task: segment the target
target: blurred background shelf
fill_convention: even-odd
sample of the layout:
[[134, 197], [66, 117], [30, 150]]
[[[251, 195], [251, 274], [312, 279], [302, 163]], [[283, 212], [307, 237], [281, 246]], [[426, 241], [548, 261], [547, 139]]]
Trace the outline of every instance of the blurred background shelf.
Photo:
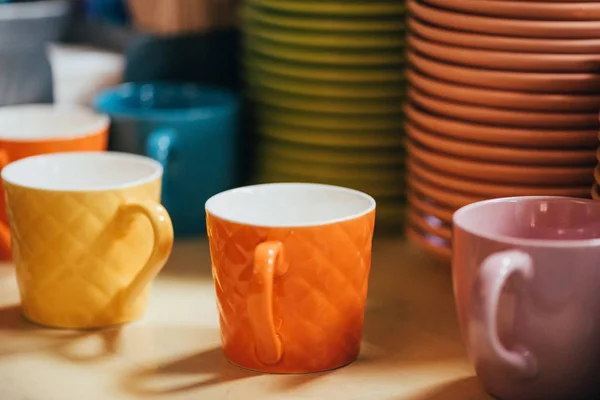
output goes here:
[[90, 46], [97, 47], [116, 52], [124, 52], [129, 45], [139, 33], [134, 28], [117, 25], [104, 21], [86, 18], [83, 16], [77, 15], [69, 26], [64, 39], [64, 43], [75, 44], [83, 44]]

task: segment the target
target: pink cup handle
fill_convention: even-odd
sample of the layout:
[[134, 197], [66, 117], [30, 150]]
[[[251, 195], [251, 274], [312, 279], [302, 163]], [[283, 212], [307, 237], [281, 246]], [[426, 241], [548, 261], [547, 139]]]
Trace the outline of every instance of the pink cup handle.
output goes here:
[[533, 259], [526, 252], [515, 250], [509, 250], [492, 254], [483, 261], [479, 270], [478, 281], [476, 287], [480, 288], [479, 299], [475, 299], [483, 308], [482, 316], [483, 330], [481, 337], [482, 343], [494, 356], [498, 360], [519, 377], [525, 379], [534, 377], [538, 371], [536, 358], [527, 348], [519, 346], [514, 350], [508, 350], [500, 341], [498, 332], [497, 321], [500, 298], [504, 287], [509, 278], [514, 274], [520, 274], [525, 281], [530, 281], [534, 275]]

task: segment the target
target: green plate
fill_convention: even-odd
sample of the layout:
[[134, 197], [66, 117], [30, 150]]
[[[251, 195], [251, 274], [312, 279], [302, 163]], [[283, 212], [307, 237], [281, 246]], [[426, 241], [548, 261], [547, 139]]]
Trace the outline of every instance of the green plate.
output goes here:
[[403, 100], [392, 101], [372, 99], [359, 99], [353, 100], [335, 99], [301, 95], [292, 95], [262, 87], [255, 87], [247, 91], [247, 97], [259, 104], [295, 111], [316, 113], [321, 114], [362, 115], [379, 115], [384, 118], [389, 115], [398, 115], [403, 113]]
[[373, 0], [361, 2], [355, 1], [318, 1], [276, 0], [245, 0], [248, 5], [259, 7], [279, 12], [310, 15], [361, 16], [389, 17], [391, 15], [403, 15], [407, 13], [407, 8], [404, 2], [389, 0]]
[[300, 145], [283, 141], [268, 139], [264, 139], [259, 142], [257, 154], [269, 154], [279, 159], [289, 160], [293, 162], [300, 162], [321, 164], [326, 163], [333, 165], [344, 166], [353, 166], [397, 168], [404, 168], [405, 152], [403, 148], [356, 148], [352, 149], [304, 145]]
[[322, 114], [303, 112], [298, 112], [272, 107], [263, 106], [255, 108], [255, 113], [257, 121], [263, 121], [278, 124], [284, 124], [294, 126], [301, 128], [322, 129], [328, 129], [359, 132], [367, 135], [370, 131], [393, 130], [402, 131], [404, 126], [404, 119], [402, 114], [389, 115], [385, 117], [379, 116], [365, 116]]
[[343, 83], [344, 85], [356, 83], [361, 84], [381, 84], [385, 85], [406, 84], [405, 69], [397, 66], [389, 68], [351, 68], [324, 66], [315, 66], [299, 65], [259, 55], [247, 55], [242, 61], [246, 69], [252, 70], [258, 73], [267, 75], [273, 75], [279, 78], [289, 78], [314, 81], [320, 81], [336, 83]]
[[311, 47], [325, 49], [350, 49], [363, 50], [382, 49], [386, 51], [395, 52], [401, 51], [406, 46], [405, 33], [400, 31], [395, 34], [371, 34], [367, 35], [363, 34], [338, 33], [326, 32], [304, 32], [296, 30], [290, 30], [274, 29], [264, 25], [248, 22], [245, 26], [245, 34], [262, 40], [276, 44], [307, 47]]
[[404, 32], [406, 29], [406, 24], [403, 16], [401, 17], [383, 19], [379, 18], [346, 18], [321, 16], [317, 17], [313, 16], [302, 16], [291, 14], [280, 14], [271, 12], [245, 4], [241, 9], [241, 17], [243, 21], [250, 22], [258, 22], [270, 26], [278, 28], [303, 30], [309, 32], [321, 31], [324, 32], [345, 32], [352, 33], [361, 32], [365, 34], [384, 32]]
[[245, 48], [253, 52], [274, 58], [291, 62], [326, 65], [347, 66], [380, 67], [403, 66], [406, 61], [405, 52], [400, 50], [395, 52], [375, 51], [334, 51], [319, 49], [303, 48], [277, 44], [261, 39], [254, 37], [246, 36], [244, 42]]
[[245, 79], [249, 89], [253, 94], [260, 88], [264, 88], [278, 91], [285, 94], [294, 95], [300, 95], [325, 98], [354, 99], [376, 99], [400, 102], [405, 97], [406, 87], [402, 85], [368, 84], [358, 84], [348, 85], [336, 82], [315, 82], [308, 79], [302, 79], [284, 78], [256, 71], [250, 68], [246, 72]]
[[260, 136], [279, 140], [294, 144], [300, 144], [326, 147], [345, 148], [376, 148], [381, 149], [402, 147], [405, 143], [405, 138], [403, 129], [380, 130], [366, 129], [351, 131], [353, 130], [341, 130], [325, 129], [305, 128], [282, 123], [267, 121], [259, 121], [257, 131]]
[[275, 171], [287, 174], [334, 181], [362, 181], [380, 184], [399, 184], [403, 182], [405, 173], [404, 168], [400, 166], [392, 167], [387, 166], [345, 165], [335, 164], [328, 162], [313, 162], [299, 161], [285, 158], [269, 152], [258, 153], [256, 162], [259, 166], [259, 170], [270, 171]]

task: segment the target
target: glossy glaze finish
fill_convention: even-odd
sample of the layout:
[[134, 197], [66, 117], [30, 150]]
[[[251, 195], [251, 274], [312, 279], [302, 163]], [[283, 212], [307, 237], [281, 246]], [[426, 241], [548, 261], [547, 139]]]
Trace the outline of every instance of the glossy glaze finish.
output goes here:
[[13, 253], [23, 313], [27, 319], [42, 325], [67, 328], [95, 328], [124, 323], [140, 318], [145, 312], [150, 282], [165, 264], [173, 244], [173, 232], [169, 215], [159, 203], [162, 170], [159, 164], [145, 158], [102, 153], [71, 153], [36, 156], [16, 162], [3, 169], [2, 176], [6, 193], [8, 218], [13, 236]]
[[[300, 190], [278, 198], [276, 203], [269, 198], [285, 184], [273, 184], [254, 187], [272, 187], [274, 191], [257, 192], [251, 187], [246, 201], [228, 202], [229, 207], [246, 210], [256, 192], [272, 208], [254, 208], [254, 216], [269, 210], [282, 217], [282, 224], [269, 224], [270, 217], [255, 219], [253, 224], [223, 216], [223, 212], [213, 213], [215, 209], [210, 200], [207, 204], [207, 225], [220, 319], [221, 334], [224, 354], [233, 363], [249, 369], [281, 373], [301, 373], [323, 371], [343, 366], [355, 360], [359, 354], [371, 259], [371, 249], [375, 215], [374, 201], [370, 200], [358, 214], [339, 215], [342, 219], [321, 218], [334, 212], [332, 206], [344, 207], [344, 199], [353, 201], [343, 195], [336, 201], [335, 196], [348, 190], [324, 185], [297, 184]], [[323, 187], [323, 194], [311, 199], [303, 197], [302, 190]], [[322, 216], [315, 219], [319, 209], [318, 197], [330, 207], [321, 208]], [[286, 224], [296, 211], [301, 209], [300, 214], [295, 214], [297, 224]], [[302, 215], [316, 224], [302, 224]], [[315, 210], [311, 217], [311, 207]]]
[[121, 85], [103, 92], [95, 99], [95, 107], [111, 116], [110, 149], [149, 156], [160, 162], [164, 169], [162, 201], [172, 217], [176, 235], [196, 235], [205, 233], [205, 215], [201, 205], [211, 196], [236, 185], [239, 173], [237, 164], [238, 140], [238, 102], [234, 95], [220, 89], [182, 84], [139, 83]]
[[[0, 113], [0, 125], [4, 127], [4, 132], [0, 134], [0, 169], [10, 163], [26, 157], [50, 153], [80, 151], [101, 151], [106, 150], [108, 137], [109, 121], [106, 116], [96, 115], [86, 108], [75, 108], [65, 111], [60, 108], [49, 105], [27, 105], [21, 106], [4, 107]], [[11, 258], [10, 233], [7, 227], [5, 196], [0, 195], [0, 258], [7, 259]], [[54, 124], [61, 124], [70, 116], [71, 120], [88, 121], [80, 124], [74, 122], [72, 126], [64, 126], [64, 130], [56, 128]], [[15, 120], [26, 120], [20, 126], [14, 123]], [[31, 137], [25, 137], [23, 129], [27, 129]], [[14, 127], [9, 130], [8, 126]]]
[[465, 207], [455, 213], [453, 239], [453, 283], [459, 319], [464, 341], [477, 372], [487, 390], [496, 397], [506, 400], [536, 400], [589, 399], [598, 397], [597, 372], [600, 367], [600, 270], [597, 263], [600, 258], [600, 203], [590, 200], [550, 197], [528, 197], [490, 200]]

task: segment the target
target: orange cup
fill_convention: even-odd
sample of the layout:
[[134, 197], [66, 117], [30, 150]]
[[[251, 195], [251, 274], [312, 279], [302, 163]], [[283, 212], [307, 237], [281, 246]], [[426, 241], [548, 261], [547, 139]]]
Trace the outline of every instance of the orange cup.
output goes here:
[[[9, 163], [26, 157], [48, 153], [76, 151], [99, 151], [106, 150], [110, 122], [107, 116], [95, 113], [93, 110], [76, 106], [65, 106], [43, 105], [19, 105], [0, 108], [0, 169], [4, 168]], [[0, 258], [7, 260], [11, 258], [11, 239], [7, 221], [4, 194], [0, 198]]]
[[208, 235], [219, 311], [223, 353], [235, 365], [254, 370], [278, 373], [303, 373], [329, 370], [351, 363], [359, 354], [371, 259], [371, 250], [376, 206], [372, 197], [354, 190], [328, 185], [293, 183], [276, 183], [233, 189], [213, 196], [206, 203]]

